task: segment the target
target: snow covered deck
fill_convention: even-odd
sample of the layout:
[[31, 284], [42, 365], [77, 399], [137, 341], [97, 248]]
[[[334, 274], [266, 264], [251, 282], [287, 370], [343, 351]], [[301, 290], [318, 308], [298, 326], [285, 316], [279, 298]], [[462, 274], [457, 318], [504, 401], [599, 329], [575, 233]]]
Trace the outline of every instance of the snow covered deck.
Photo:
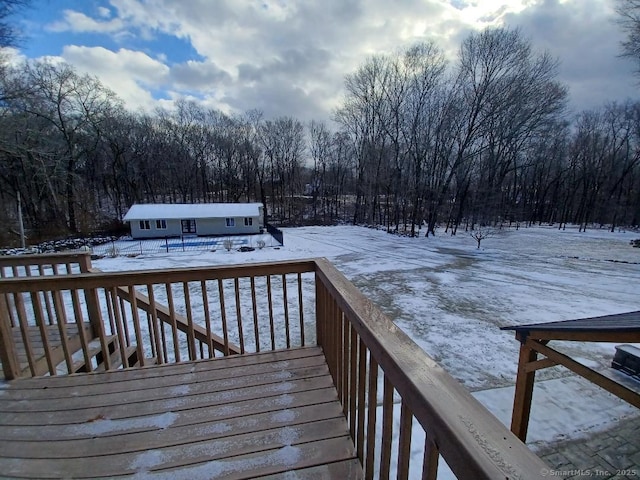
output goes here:
[[363, 473], [322, 351], [318, 346], [284, 351], [235, 356], [171, 365], [122, 370], [94, 374], [51, 377], [12, 381], [0, 393], [0, 471], [4, 475], [23, 478], [113, 477], [123, 475], [152, 476], [156, 478], [256, 478], [296, 470], [297, 478], [363, 478]]
[[[249, 478], [257, 474], [277, 477], [285, 470], [304, 477], [365, 478], [435, 478], [445, 462], [458, 478], [543, 478], [548, 467], [479, 402], [366, 298], [326, 259], [314, 259], [228, 266], [183, 268], [105, 273], [93, 270], [86, 255], [79, 273], [61, 275], [40, 256], [36, 269], [23, 276], [15, 269], [0, 281], [0, 356], [5, 377], [10, 380], [0, 391], [0, 471], [14, 476], [55, 477], [134, 475], [141, 478]], [[47, 375], [21, 370], [16, 339], [10, 328], [39, 330], [47, 366]], [[49, 326], [60, 328], [88, 321], [102, 354], [89, 356], [90, 346], [82, 341], [80, 351], [72, 352], [69, 335], [61, 334], [55, 343], [49, 340]], [[85, 359], [85, 374], [75, 374], [76, 355]], [[51, 352], [58, 347], [66, 354], [57, 365]]]

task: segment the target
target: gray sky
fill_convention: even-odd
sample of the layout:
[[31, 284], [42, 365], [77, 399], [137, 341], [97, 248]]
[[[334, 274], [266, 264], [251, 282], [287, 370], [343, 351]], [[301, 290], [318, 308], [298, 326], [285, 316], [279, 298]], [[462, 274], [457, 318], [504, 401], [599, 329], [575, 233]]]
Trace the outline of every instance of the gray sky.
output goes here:
[[133, 109], [151, 109], [158, 105], [169, 106], [174, 98], [190, 98], [231, 113], [256, 108], [263, 110], [266, 116], [291, 115], [303, 120], [328, 119], [342, 98], [344, 75], [354, 71], [368, 55], [391, 52], [421, 40], [435, 40], [446, 52], [453, 63], [461, 40], [474, 30], [495, 25], [519, 27], [537, 49], [546, 49], [561, 61], [560, 79], [570, 87], [570, 105], [573, 111], [596, 107], [606, 102], [638, 98], [639, 87], [630, 60], [618, 58], [622, 33], [615, 21], [614, 0], [299, 0], [34, 0], [38, 4], [23, 22], [28, 37], [20, 56], [29, 58], [50, 57], [67, 61], [81, 71], [96, 75]]

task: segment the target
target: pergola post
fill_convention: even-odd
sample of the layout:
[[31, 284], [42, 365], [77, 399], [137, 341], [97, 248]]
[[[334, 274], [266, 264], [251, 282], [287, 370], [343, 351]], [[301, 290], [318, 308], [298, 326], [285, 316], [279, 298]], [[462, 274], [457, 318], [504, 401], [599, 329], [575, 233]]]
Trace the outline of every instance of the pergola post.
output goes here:
[[526, 441], [535, 377], [535, 370], [531, 370], [527, 368], [528, 364], [537, 360], [538, 353], [526, 344], [526, 338], [521, 338], [519, 332], [516, 337], [521, 341], [515, 391], [514, 402], [512, 415], [511, 430], [522, 442]]

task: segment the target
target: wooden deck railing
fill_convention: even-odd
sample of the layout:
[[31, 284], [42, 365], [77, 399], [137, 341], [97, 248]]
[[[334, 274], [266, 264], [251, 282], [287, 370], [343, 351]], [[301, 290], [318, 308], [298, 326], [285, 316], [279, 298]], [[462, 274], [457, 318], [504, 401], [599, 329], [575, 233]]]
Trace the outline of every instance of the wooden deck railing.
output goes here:
[[[43, 254], [10, 256], [0, 256], [0, 279], [22, 277], [36, 277], [50, 275], [63, 275], [90, 271], [91, 265], [90, 252], [64, 252], [66, 253]], [[17, 318], [14, 314], [16, 307], [11, 296], [7, 296], [6, 299], [10, 307], [9, 311], [12, 327], [18, 326]], [[54, 299], [47, 296], [42, 300], [45, 302], [46, 312], [50, 324], [54, 323], [52, 311]]]
[[[193, 360], [217, 356], [305, 345], [305, 328], [315, 337], [313, 323], [304, 324], [305, 302], [313, 313], [313, 299], [307, 300], [303, 298], [303, 284], [303, 275], [311, 285], [314, 266], [312, 261], [233, 267], [175, 269], [171, 270], [106, 273], [87, 268], [87, 273], [51, 276], [5, 278], [0, 283], [0, 317], [7, 331], [2, 349], [13, 353], [3, 354], [2, 361], [6, 378], [28, 375], [69, 373]], [[38, 355], [32, 345], [42, 346], [42, 357], [46, 362], [46, 371], [37, 369]], [[71, 325], [77, 334], [80, 349], [73, 349], [71, 343], [76, 337], [68, 332]], [[8, 331], [17, 327], [21, 330], [20, 340], [16, 345], [16, 335], [10, 335]], [[90, 325], [91, 336], [87, 332], [86, 325]], [[20, 352], [26, 359], [20, 362]]]
[[[4, 348], [0, 347], [0, 358], [4, 370], [12, 366], [11, 358], [18, 356], [22, 359], [19, 375], [27, 370], [33, 377], [47, 372], [55, 357], [51, 355], [51, 350], [57, 350], [60, 355], [68, 353], [67, 348], [77, 350], [77, 342], [82, 339], [95, 337], [93, 330], [98, 327], [97, 319], [82, 325], [74, 332], [68, 332], [65, 324], [58, 321], [57, 313], [62, 302], [59, 292], [30, 292], [26, 299], [24, 295], [15, 292], [3, 294], [0, 299], [0, 312], [4, 312], [8, 320], [0, 326], [0, 333], [10, 343]], [[61, 253], [11, 256], [0, 256], [0, 279], [41, 277], [46, 276], [55, 277], [91, 271], [91, 260], [89, 252], [65, 252]], [[66, 339], [71, 335], [71, 341], [57, 347], [50, 344], [48, 338], [60, 336]], [[38, 321], [28, 321], [27, 305], [36, 305], [34, 314]], [[91, 300], [85, 292], [84, 303], [91, 305]], [[36, 361], [37, 357], [45, 361]], [[76, 301], [80, 303], [79, 296]]]
[[[6, 333], [10, 323], [6, 302], [1, 301], [8, 296], [24, 297], [25, 311], [18, 311], [19, 320], [41, 325], [44, 318], [41, 294], [52, 295], [57, 320], [81, 322], [93, 315], [103, 326], [98, 336], [105, 353], [111, 344], [123, 359], [122, 367], [170, 362], [232, 354], [230, 346], [235, 342], [240, 353], [315, 345], [322, 346], [366, 478], [386, 478], [395, 473], [398, 478], [437, 478], [439, 458], [443, 458], [458, 478], [497, 479], [542, 478], [547, 466], [376, 307], [325, 259], [234, 266], [109, 273], [102, 272], [0, 280], [0, 345], [5, 376], [21, 373]], [[108, 354], [95, 360], [88, 370], [120, 367]], [[81, 292], [95, 303], [95, 308], [79, 302]], [[188, 326], [182, 332], [174, 321], [181, 315]], [[62, 370], [72, 370], [74, 359], [65, 357]], [[55, 375], [61, 366], [55, 366], [47, 373]], [[219, 338], [219, 345], [214, 344], [214, 334]]]
[[[323, 347], [366, 478], [388, 478], [394, 470], [398, 479], [417, 478], [432, 479], [437, 477], [439, 456], [443, 458], [458, 478], [489, 479], [543, 478], [549, 470], [544, 463], [513, 435], [457, 381], [446, 372], [342, 275], [335, 267], [325, 260], [316, 260], [316, 296], [318, 343]], [[419, 449], [422, 453], [418, 462], [412, 452]]]
[[61, 253], [7, 256], [0, 256], [0, 278], [24, 277], [67, 274], [83, 272], [87, 272], [91, 267], [91, 256], [90, 252], [63, 252]]

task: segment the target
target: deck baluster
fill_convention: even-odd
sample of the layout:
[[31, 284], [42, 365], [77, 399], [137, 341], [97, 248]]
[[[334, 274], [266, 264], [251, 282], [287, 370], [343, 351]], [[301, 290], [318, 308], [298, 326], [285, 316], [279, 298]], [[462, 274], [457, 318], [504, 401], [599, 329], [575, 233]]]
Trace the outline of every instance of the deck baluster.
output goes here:
[[351, 323], [349, 322], [350, 345], [349, 352], [349, 385], [348, 389], [349, 403], [349, 424], [351, 436], [355, 443], [356, 437], [356, 418], [357, 398], [358, 394], [357, 387], [357, 361], [358, 355], [357, 351], [358, 341], [358, 337]]
[[172, 287], [170, 283], [165, 283], [165, 287], [167, 296], [167, 300], [169, 311], [169, 319], [173, 339], [175, 362], [181, 362], [181, 356], [179, 344], [178, 332], [176, 318], [175, 305], [174, 303]]
[[411, 450], [411, 439], [412, 423], [413, 417], [409, 408], [405, 401], [401, 402], [400, 424], [398, 446], [398, 458], [397, 462], [398, 478], [400, 480], [406, 480], [409, 476], [409, 469]]
[[380, 479], [388, 480], [390, 471], [391, 452], [393, 428], [393, 403], [394, 389], [388, 377], [383, 373], [384, 380], [383, 395], [383, 408], [382, 417], [383, 415], [381, 456], [380, 461]]
[[370, 360], [368, 382], [367, 429], [366, 446], [366, 454], [365, 461], [361, 463], [365, 469], [365, 479], [370, 480], [374, 479], [375, 463], [376, 435], [377, 407], [378, 368], [378, 365], [373, 356], [370, 356]]
[[78, 289], [73, 289], [70, 291], [74, 315], [81, 343], [84, 363], [84, 371], [90, 372], [93, 370], [89, 353], [89, 347], [85, 329], [84, 321]]
[[425, 434], [425, 445], [422, 478], [424, 480], [435, 480], [437, 477], [439, 454], [437, 447], [426, 431]]
[[253, 316], [254, 330], [255, 341], [256, 347], [256, 352], [260, 352], [260, 345], [259, 330], [258, 317], [257, 300], [256, 295], [255, 276], [250, 276], [250, 283], [252, 303]]
[[150, 311], [148, 314], [150, 321], [151, 327], [149, 332], [150, 336], [153, 340], [152, 345], [154, 353], [151, 356], [156, 356], [158, 364], [166, 363], [166, 357], [163, 357], [163, 350], [161, 346], [160, 329], [161, 328], [157, 313], [157, 306], [156, 306], [154, 289], [152, 284], [147, 284], [147, 295], [149, 299]]
[[356, 446], [357, 454], [361, 463], [364, 463], [364, 448], [365, 426], [365, 410], [366, 406], [365, 402], [366, 390], [366, 363], [367, 353], [365, 345], [362, 339], [358, 336], [358, 350], [359, 354], [358, 363], [358, 377], [357, 382], [358, 386], [357, 391], [357, 425]]
[[349, 392], [350, 352], [350, 339], [351, 331], [349, 322], [346, 319], [334, 300], [331, 301], [335, 304], [335, 308], [338, 314], [338, 328], [337, 333], [339, 336], [339, 349], [338, 354], [341, 367], [340, 381], [341, 387], [343, 410], [344, 415], [347, 416], [349, 412], [349, 407], [350, 403]]
[[139, 315], [136, 294], [135, 285], [129, 285], [128, 288], [130, 299], [130, 304], [132, 316], [133, 327], [134, 327], [137, 355], [137, 360], [140, 366], [145, 366], [145, 354]]
[[125, 332], [126, 318], [122, 316], [123, 311], [120, 306], [120, 301], [117, 287], [113, 287], [109, 289], [110, 297], [110, 301], [113, 309], [116, 331], [118, 342], [118, 346], [122, 360], [123, 367], [128, 369], [131, 365], [130, 364], [129, 357], [126, 352], [130, 344], [128, 336]]
[[58, 330], [60, 336], [63, 353], [68, 373], [73, 373], [73, 366], [72, 353], [68, 345], [67, 324], [67, 319], [65, 307], [59, 294], [61, 292], [57, 291], [52, 293], [52, 296], [54, 305], [53, 306], [56, 313]]
[[197, 360], [197, 353], [195, 343], [195, 339], [194, 322], [192, 309], [191, 305], [189, 287], [188, 282], [183, 282], [183, 290], [187, 320], [187, 340], [189, 356], [190, 360]]
[[302, 285], [302, 277], [301, 273], [297, 274], [298, 298], [298, 304], [300, 327], [300, 336], [301, 346], [305, 346], [305, 337], [304, 314], [303, 302]]
[[[53, 314], [51, 302], [49, 296], [50, 292], [44, 291], [43, 295], [45, 303], [45, 309], [47, 313], [48, 324], [53, 325], [56, 323], [54, 314]], [[45, 274], [43, 264], [38, 264], [37, 268], [39, 276], [44, 276]]]
[[224, 287], [222, 279], [218, 279], [218, 287], [220, 306], [221, 318], [223, 334], [224, 352], [224, 356], [230, 356], [229, 341], [228, 328], [227, 323], [225, 302], [224, 291]]
[[233, 282], [234, 286], [235, 303], [238, 333], [241, 353], [244, 354], [245, 352], [244, 336], [242, 318], [240, 299], [239, 279], [236, 277]]
[[268, 275], [266, 277], [267, 290], [268, 308], [269, 315], [270, 333], [271, 347], [274, 351], [276, 347], [275, 338], [275, 327], [274, 323], [273, 302], [272, 294], [271, 277], [272, 276]]
[[215, 358], [215, 350], [213, 346], [212, 332], [211, 327], [211, 317], [210, 313], [208, 296], [207, 291], [207, 285], [205, 280], [201, 280], [201, 291], [203, 304], [204, 314], [205, 327], [206, 331], [206, 339], [208, 351], [208, 358]]

